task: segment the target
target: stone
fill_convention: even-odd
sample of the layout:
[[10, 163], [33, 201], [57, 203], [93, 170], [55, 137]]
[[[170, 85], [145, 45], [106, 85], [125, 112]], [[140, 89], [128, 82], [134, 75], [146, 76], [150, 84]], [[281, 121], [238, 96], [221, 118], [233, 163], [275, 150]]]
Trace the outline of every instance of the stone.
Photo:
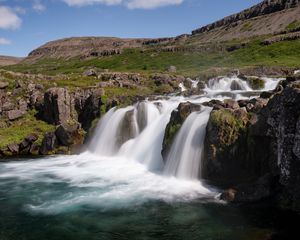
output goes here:
[[19, 152], [19, 145], [15, 143], [12, 143], [7, 146], [7, 147], [10, 152], [14, 154], [18, 154]]
[[91, 69], [87, 70], [83, 72], [83, 76], [90, 76], [88, 77], [93, 76], [97, 77], [97, 72], [95, 70]]
[[76, 123], [70, 124], [68, 124], [65, 123], [58, 126], [55, 132], [55, 134], [60, 145], [67, 146], [78, 145], [83, 144], [84, 138], [84, 134], [82, 134], [82, 132], [80, 128], [80, 124]]
[[7, 82], [0, 81], [0, 89], [4, 89], [8, 87], [9, 85], [9, 83]]
[[167, 69], [168, 72], [175, 73], [177, 70], [178, 69], [174, 66], [169, 66]]
[[9, 101], [5, 102], [2, 106], [2, 111], [9, 111], [15, 109], [15, 104]]
[[101, 88], [94, 88], [96, 89], [91, 89], [87, 91], [85, 91], [75, 97], [75, 108], [78, 114], [78, 122], [80, 122], [82, 126], [82, 128], [86, 131], [88, 131], [92, 125], [92, 123], [95, 119], [100, 117], [101, 113], [102, 100], [101, 98], [104, 94], [104, 90]]
[[226, 99], [224, 100], [225, 108], [236, 109], [240, 108], [239, 107], [239, 105], [237, 101], [230, 99]]
[[186, 103], [180, 103], [177, 109], [172, 112], [170, 120], [166, 127], [163, 142], [162, 153], [161, 151], [164, 161], [165, 161], [171, 146], [174, 140], [176, 134], [179, 130], [186, 119], [192, 112], [196, 112], [201, 110], [201, 105], [196, 104], [188, 102], [184, 102]]
[[51, 133], [46, 133], [44, 137], [39, 151], [41, 153], [39, 154], [45, 155], [52, 154], [55, 149], [58, 145], [56, 136], [53, 132]]
[[73, 102], [68, 90], [64, 88], [50, 88], [44, 95], [44, 106], [43, 111], [44, 120], [49, 123], [52, 124], [59, 125], [65, 123], [66, 123], [74, 118], [76, 119], [77, 118], [73, 115], [75, 111]]
[[8, 119], [11, 121], [13, 121], [22, 117], [27, 113], [25, 111], [17, 110], [11, 110], [7, 112]]

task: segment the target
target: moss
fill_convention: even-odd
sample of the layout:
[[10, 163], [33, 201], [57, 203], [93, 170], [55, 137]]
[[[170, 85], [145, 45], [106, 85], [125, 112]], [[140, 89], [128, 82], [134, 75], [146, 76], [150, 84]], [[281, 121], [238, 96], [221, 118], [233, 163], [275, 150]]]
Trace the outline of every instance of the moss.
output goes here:
[[169, 124], [167, 127], [166, 131], [165, 135], [166, 134], [164, 141], [164, 145], [170, 147], [174, 141], [175, 137], [177, 133], [180, 129], [182, 125], [181, 124], [177, 124], [173, 125]]
[[265, 85], [265, 81], [259, 78], [248, 78], [247, 82], [253, 90], [258, 90], [263, 89]]
[[10, 126], [6, 128], [2, 128], [0, 131], [0, 149], [1, 149], [5, 148], [8, 144], [15, 143], [21, 143], [27, 136], [31, 134], [36, 134], [38, 137], [38, 141], [37, 139], [36, 144], [40, 145], [42, 143], [43, 137], [46, 132], [51, 132], [55, 130], [55, 127], [52, 125], [50, 125], [43, 121], [39, 120], [38, 120], [33, 116], [37, 113], [34, 111], [30, 111], [22, 118], [13, 122], [12, 122]]
[[217, 129], [218, 129], [220, 141], [220, 145], [225, 146], [229, 146], [235, 142], [238, 138], [242, 130], [243, 131], [244, 130], [246, 126], [243, 120], [238, 118], [234, 116], [233, 112], [228, 109], [221, 109], [223, 110], [213, 111], [211, 113], [210, 120], [212, 125]]

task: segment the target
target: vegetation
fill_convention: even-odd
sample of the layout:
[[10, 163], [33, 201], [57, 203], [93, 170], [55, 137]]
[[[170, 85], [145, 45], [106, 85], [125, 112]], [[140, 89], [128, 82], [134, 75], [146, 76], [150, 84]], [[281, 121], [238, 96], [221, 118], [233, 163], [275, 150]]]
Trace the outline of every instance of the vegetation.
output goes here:
[[[33, 64], [20, 64], [6, 67], [5, 69], [21, 72], [41, 73], [46, 75], [67, 74], [71, 74], [69, 79], [64, 79], [58, 80], [57, 84], [62, 86], [66, 84], [74, 86], [82, 86], [92, 82], [93, 78], [86, 79], [81, 77], [76, 77], [75, 73], [80, 74], [86, 69], [92, 67], [101, 70], [107, 69], [111, 71], [117, 71], [138, 72], [146, 74], [150, 74], [160, 72], [165, 72], [168, 66], [175, 66], [178, 74], [189, 76], [198, 76], [202, 74], [207, 74], [216, 68], [238, 68], [261, 66], [276, 66], [299, 67], [300, 45], [300, 40], [286, 41], [279, 42], [269, 45], [260, 44], [263, 39], [253, 39], [246, 46], [231, 52], [224, 51], [200, 52], [161, 52], [154, 49], [150, 49], [142, 52], [138, 49], [132, 49], [126, 50], [123, 54], [87, 60], [71, 59], [67, 61], [59, 59], [45, 59]], [[236, 44], [238, 42], [226, 42], [224, 46]]]
[[292, 22], [286, 27], [286, 30], [291, 31], [296, 29], [300, 27], [300, 21], [296, 20]]
[[55, 130], [55, 126], [48, 124], [44, 121], [38, 120], [35, 117], [36, 112], [34, 111], [30, 111], [22, 118], [11, 123], [11, 125], [6, 128], [2, 128], [0, 132], [0, 149], [7, 146], [8, 144], [15, 143], [21, 143], [24, 139], [25, 138], [31, 134], [35, 134], [39, 137], [36, 143], [41, 144], [43, 137], [45, 133], [54, 131]]

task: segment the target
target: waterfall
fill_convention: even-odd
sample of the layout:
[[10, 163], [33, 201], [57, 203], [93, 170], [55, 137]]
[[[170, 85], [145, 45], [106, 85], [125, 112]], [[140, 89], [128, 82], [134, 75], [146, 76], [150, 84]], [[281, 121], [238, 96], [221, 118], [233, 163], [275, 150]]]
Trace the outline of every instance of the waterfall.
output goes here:
[[97, 129], [95, 136], [92, 140], [90, 148], [91, 152], [95, 153], [102, 156], [111, 156], [117, 153], [118, 150], [121, 145], [128, 140], [137, 136], [138, 132], [138, 127], [136, 119], [134, 115], [134, 107], [128, 107], [116, 110], [115, 108], [111, 109], [103, 118], [100, 122]]
[[221, 77], [210, 79], [208, 83], [206, 88], [207, 90], [220, 91], [250, 91], [252, 90], [246, 81], [242, 80], [236, 76], [231, 76], [233, 77]]
[[100, 156], [121, 156], [144, 164], [151, 170], [163, 169], [163, 163], [161, 153], [162, 143], [166, 126], [169, 120], [171, 112], [177, 107], [179, 101], [169, 101], [165, 100], [153, 102], [144, 101], [133, 106], [117, 110], [115, 108], [110, 110], [103, 118], [100, 122], [97, 128], [96, 133], [91, 143], [90, 150], [91, 152]]
[[211, 109], [209, 108], [205, 108], [200, 112], [195, 112], [189, 115], [189, 116], [185, 121], [175, 139], [171, 147], [170, 151], [168, 155], [164, 172], [167, 175], [175, 176], [179, 178], [192, 179], [197, 179], [199, 176], [201, 164], [201, 159], [203, 148], [205, 135], [206, 131], [206, 127], [209, 117]]

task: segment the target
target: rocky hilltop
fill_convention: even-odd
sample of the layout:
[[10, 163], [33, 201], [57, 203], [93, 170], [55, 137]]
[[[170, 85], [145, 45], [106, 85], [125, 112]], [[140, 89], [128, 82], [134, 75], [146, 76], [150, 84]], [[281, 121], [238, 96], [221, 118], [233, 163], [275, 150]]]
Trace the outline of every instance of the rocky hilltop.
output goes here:
[[[227, 50], [226, 45], [220, 43], [233, 40], [238, 41], [247, 41], [253, 37], [262, 36], [269, 38], [275, 35], [276, 42], [284, 40], [294, 40], [300, 38], [299, 29], [300, 31], [300, 2], [297, 0], [266, 0], [254, 6], [241, 12], [227, 17], [208, 25], [192, 31], [192, 35], [184, 34], [177, 37], [154, 39], [124, 39], [109, 37], [75, 37], [52, 41], [32, 51], [25, 60], [24, 63], [32, 63], [42, 59], [70, 59], [76, 57], [82, 60], [93, 58], [100, 58], [122, 54], [127, 49], [139, 49], [142, 55], [145, 51], [170, 52], [187, 52], [191, 53], [198, 52], [221, 52]], [[239, 48], [241, 46], [235, 46], [231, 49]]]
[[[231, 24], [236, 23], [240, 21], [244, 21], [250, 19], [265, 15], [279, 12], [285, 10], [289, 10], [297, 7], [300, 5], [300, 1], [296, 0], [264, 0], [264, 1], [254, 6], [239, 13], [231, 15], [213, 23], [200, 28], [193, 31], [192, 34], [196, 34], [210, 31], [217, 28], [227, 26]], [[293, 11], [294, 12], [289, 12], [289, 15], [293, 15], [290, 13], [297, 13]]]
[[116, 55], [120, 54], [126, 49], [137, 48], [141, 48], [144, 46], [168, 41], [171, 40], [167, 38], [163, 39], [126, 39], [103, 37], [77, 37], [75, 38], [68, 38], [49, 42], [35, 50], [29, 53], [28, 57], [25, 60], [25, 62], [33, 62], [43, 58], [59, 58], [68, 59], [79, 56], [81, 59], [85, 59], [93, 57], [102, 57]]

